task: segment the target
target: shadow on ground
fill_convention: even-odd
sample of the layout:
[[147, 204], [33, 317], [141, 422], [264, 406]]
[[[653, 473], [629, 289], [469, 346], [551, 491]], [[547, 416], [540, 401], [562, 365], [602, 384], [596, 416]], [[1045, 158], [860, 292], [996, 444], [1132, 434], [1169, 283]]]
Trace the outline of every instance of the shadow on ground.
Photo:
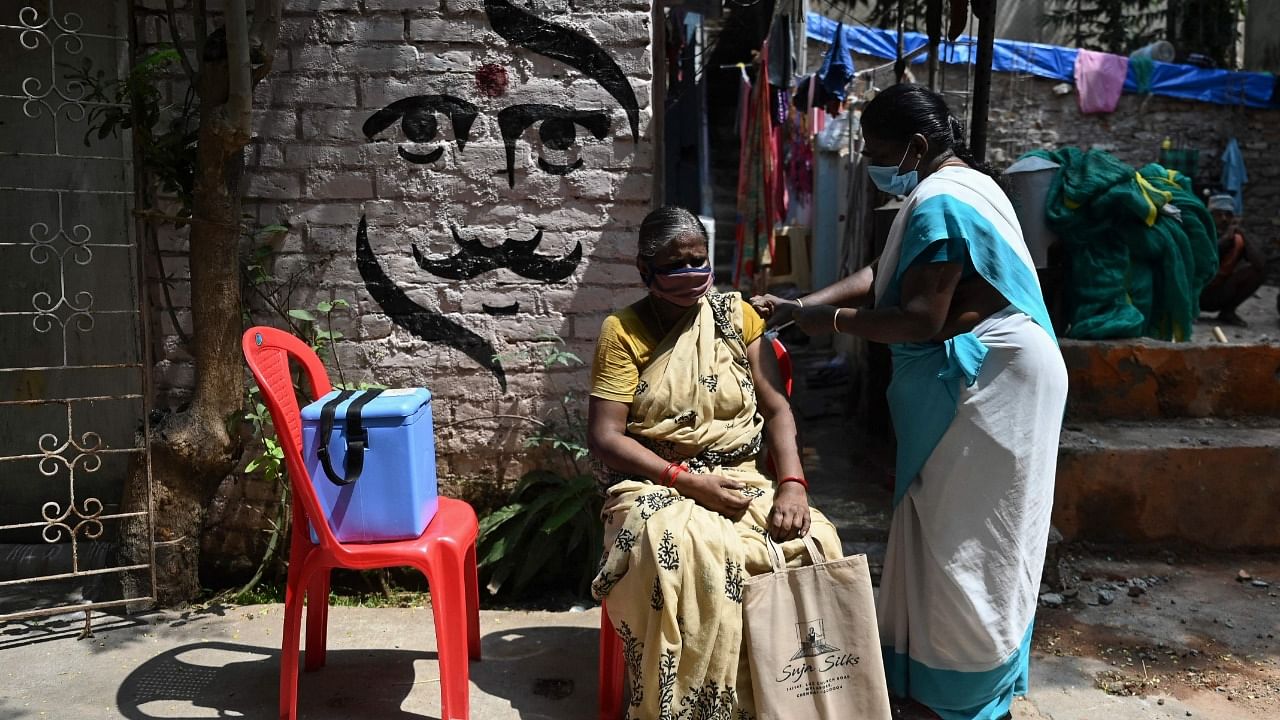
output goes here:
[[[117, 691], [116, 702], [121, 716], [132, 720], [226, 717], [267, 720], [276, 717], [280, 650], [230, 642], [210, 641], [189, 644], [163, 652], [143, 663], [128, 675]], [[301, 717], [340, 718], [356, 716], [384, 718], [424, 718], [428, 716], [400, 710], [415, 684], [415, 661], [435, 659], [434, 653], [382, 649], [329, 651], [328, 667], [314, 673], [302, 673], [299, 689], [299, 713]]]
[[[220, 641], [200, 641], [169, 649], [148, 659], [127, 675], [115, 695], [119, 716], [131, 720], [186, 719], [222, 717], [269, 720], [277, 717], [280, 650], [250, 644]], [[516, 716], [524, 720], [590, 718], [595, 704], [596, 630], [578, 627], [515, 627], [486, 634], [482, 639], [484, 660], [471, 663], [472, 717]], [[439, 718], [439, 675], [435, 652], [403, 649], [329, 649], [326, 668], [299, 675], [298, 717], [320, 720], [371, 718], [390, 720], [421, 720]]]

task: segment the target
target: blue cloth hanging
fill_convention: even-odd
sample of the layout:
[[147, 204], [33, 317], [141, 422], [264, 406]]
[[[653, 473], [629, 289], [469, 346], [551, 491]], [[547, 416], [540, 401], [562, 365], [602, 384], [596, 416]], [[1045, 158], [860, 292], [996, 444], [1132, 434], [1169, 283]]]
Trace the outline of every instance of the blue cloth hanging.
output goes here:
[[1223, 165], [1220, 179], [1220, 183], [1223, 189], [1232, 196], [1235, 202], [1235, 215], [1240, 217], [1243, 213], [1243, 206], [1242, 195], [1243, 187], [1248, 181], [1248, 177], [1241, 151], [1235, 138], [1230, 138], [1221, 158]]
[[826, 54], [821, 68], [818, 73], [818, 78], [828, 98], [843, 102], [846, 97], [846, 89], [854, 75], [854, 64], [852, 55], [845, 41], [842, 23], [840, 23], [835, 33], [834, 41]]

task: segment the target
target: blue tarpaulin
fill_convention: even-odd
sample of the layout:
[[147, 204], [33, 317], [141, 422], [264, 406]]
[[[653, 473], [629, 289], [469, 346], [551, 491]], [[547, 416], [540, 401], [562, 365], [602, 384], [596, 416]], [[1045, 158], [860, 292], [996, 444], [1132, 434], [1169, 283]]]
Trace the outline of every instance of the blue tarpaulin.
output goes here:
[[[1268, 73], [1242, 72], [1202, 68], [1182, 64], [1153, 62], [1149, 90], [1154, 94], [1181, 99], [1227, 105], [1242, 105], [1254, 108], [1275, 108], [1280, 106], [1273, 98], [1274, 76]], [[998, 72], [1017, 72], [1055, 80], [1073, 82], [1077, 49], [1020, 41], [996, 39], [992, 69]], [[889, 59], [897, 58], [897, 31], [876, 28], [843, 26], [845, 45], [854, 53]], [[976, 56], [976, 38], [963, 36], [954, 42], [943, 41], [939, 50], [939, 61], [948, 64], [973, 64]], [[811, 11], [807, 17], [807, 36], [831, 44], [839, 23]], [[920, 33], [906, 33], [904, 51], [908, 53], [927, 44], [927, 36]], [[1125, 92], [1136, 93], [1139, 87], [1132, 62], [1125, 83]], [[920, 55], [912, 61], [916, 64], [926, 63], [926, 55]]]

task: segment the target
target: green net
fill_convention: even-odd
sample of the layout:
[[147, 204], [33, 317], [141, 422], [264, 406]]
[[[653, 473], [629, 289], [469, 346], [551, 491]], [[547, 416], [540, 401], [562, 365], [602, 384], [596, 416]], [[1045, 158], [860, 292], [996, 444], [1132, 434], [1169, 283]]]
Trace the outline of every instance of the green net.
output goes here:
[[1199, 293], [1217, 271], [1216, 233], [1210, 213], [1194, 194], [1187, 176], [1154, 163], [1136, 171], [1106, 152], [1068, 147], [1055, 152], [1037, 151], [1030, 153], [1061, 165], [1046, 200], [1046, 220], [1064, 244], [1067, 266], [1065, 295], [1069, 337], [1087, 339], [1123, 338], [1145, 336], [1178, 341], [1189, 339], [1199, 308]]

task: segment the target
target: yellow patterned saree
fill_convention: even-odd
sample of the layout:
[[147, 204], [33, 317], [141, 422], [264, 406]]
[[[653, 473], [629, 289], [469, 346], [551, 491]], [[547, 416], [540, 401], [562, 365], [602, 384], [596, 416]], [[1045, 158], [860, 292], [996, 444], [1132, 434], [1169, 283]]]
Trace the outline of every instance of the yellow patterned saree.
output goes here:
[[[672, 489], [596, 466], [607, 496], [604, 508], [606, 551], [601, 569], [593, 584], [594, 597], [605, 602], [622, 644], [631, 687], [628, 720], [748, 720], [754, 718], [750, 673], [742, 643], [742, 588], [745, 577], [770, 570], [764, 530], [773, 502], [773, 482], [756, 467], [765, 423], [758, 411], [751, 369], [742, 335], [742, 305], [738, 295], [710, 293], [664, 339], [641, 374], [626, 426], [628, 434], [667, 460], [684, 462], [693, 472], [715, 474], [741, 482], [752, 503], [737, 523], [701, 506]], [[841, 547], [833, 525], [814, 510], [810, 532], [825, 549]], [[806, 557], [801, 540], [792, 540], [782, 545], [789, 565], [801, 565]]]

